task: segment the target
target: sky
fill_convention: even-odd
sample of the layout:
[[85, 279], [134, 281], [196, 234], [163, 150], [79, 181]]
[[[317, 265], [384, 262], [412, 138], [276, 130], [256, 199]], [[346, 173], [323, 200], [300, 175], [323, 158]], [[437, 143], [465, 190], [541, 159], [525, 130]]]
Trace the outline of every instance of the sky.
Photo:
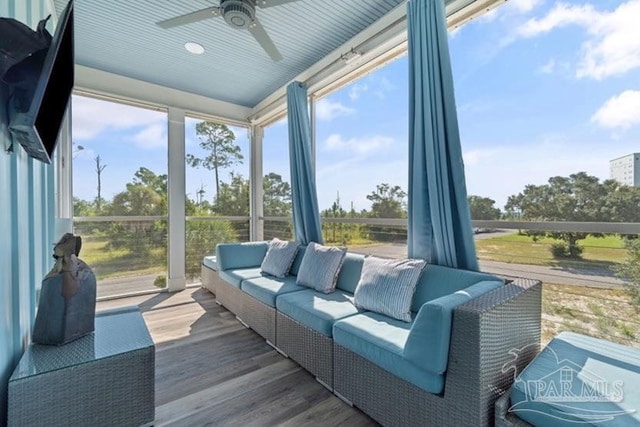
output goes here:
[[[550, 177], [583, 171], [603, 179], [609, 178], [609, 160], [640, 150], [640, 24], [640, 0], [510, 0], [505, 4], [449, 33], [449, 42], [468, 194], [491, 197], [502, 210], [509, 196], [521, 192], [527, 184], [544, 184]], [[317, 105], [317, 180], [320, 209], [328, 208], [338, 195], [344, 208], [368, 209], [370, 204], [366, 197], [380, 182], [407, 188], [408, 68], [407, 58], [403, 57], [320, 100]], [[162, 174], [167, 170], [166, 113], [73, 96], [73, 137], [76, 147], [82, 146], [74, 161], [74, 196], [90, 200], [96, 196], [95, 156], [100, 155], [106, 167], [103, 173], [103, 197], [109, 198], [123, 189], [140, 165]], [[263, 167], [265, 174], [274, 171], [288, 180], [287, 123], [283, 120], [265, 129]], [[216, 194], [212, 172], [187, 167], [187, 192], [192, 199], [203, 185], [209, 200]], [[248, 177], [249, 145], [247, 131], [241, 128], [232, 128], [245, 157], [243, 164], [221, 172], [221, 178], [228, 181], [231, 170]], [[186, 126], [187, 153], [200, 154], [194, 120], [188, 120]]]

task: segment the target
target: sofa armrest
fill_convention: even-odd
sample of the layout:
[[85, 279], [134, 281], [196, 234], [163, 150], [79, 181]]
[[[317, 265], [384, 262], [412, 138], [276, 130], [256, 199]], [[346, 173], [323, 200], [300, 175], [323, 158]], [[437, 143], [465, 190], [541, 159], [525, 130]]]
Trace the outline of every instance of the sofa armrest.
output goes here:
[[464, 289], [428, 302], [423, 304], [413, 322], [403, 353], [404, 358], [419, 367], [435, 374], [443, 374], [447, 368], [453, 313], [455, 308], [470, 301], [470, 300], [504, 285], [502, 281], [494, 280], [492, 281], [481, 281]]
[[487, 424], [494, 421], [494, 406], [497, 398], [507, 392], [514, 379], [514, 368], [518, 373], [530, 362], [540, 350], [541, 323], [541, 297], [542, 285], [540, 281], [528, 279], [515, 279], [513, 282], [482, 295], [454, 309], [448, 366], [445, 383], [444, 395], [459, 396], [471, 410], [485, 415], [479, 424]]
[[268, 242], [244, 242], [242, 243], [221, 243], [216, 246], [216, 257], [217, 265], [220, 271], [232, 269], [247, 268], [256, 267], [260, 266], [266, 254], [268, 247]]

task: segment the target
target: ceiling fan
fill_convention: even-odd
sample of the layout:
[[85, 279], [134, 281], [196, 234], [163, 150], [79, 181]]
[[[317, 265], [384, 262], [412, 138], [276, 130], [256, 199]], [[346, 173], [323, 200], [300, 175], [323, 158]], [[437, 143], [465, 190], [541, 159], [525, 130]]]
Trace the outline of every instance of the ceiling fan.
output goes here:
[[167, 29], [200, 21], [211, 18], [218, 17], [223, 17], [226, 23], [233, 28], [241, 30], [248, 30], [258, 42], [268, 55], [275, 61], [284, 59], [261, 24], [256, 15], [256, 6], [263, 9], [293, 2], [299, 0], [220, 0], [219, 5], [200, 10], [180, 16], [157, 22], [157, 25], [164, 29]]

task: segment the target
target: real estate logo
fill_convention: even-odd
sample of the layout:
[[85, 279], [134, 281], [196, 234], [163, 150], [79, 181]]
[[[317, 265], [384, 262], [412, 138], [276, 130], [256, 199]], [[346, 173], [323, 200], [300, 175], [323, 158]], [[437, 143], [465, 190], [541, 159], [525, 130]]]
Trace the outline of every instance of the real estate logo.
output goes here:
[[540, 414], [552, 418], [578, 424], [583, 423], [589, 424], [608, 421], [620, 416], [635, 413], [636, 409], [626, 410], [615, 404], [624, 401], [624, 380], [617, 378], [605, 379], [594, 373], [588, 366], [596, 367], [601, 362], [587, 357], [583, 360], [570, 360], [566, 358], [560, 358], [552, 348], [546, 348], [547, 356], [546, 360], [556, 364], [550, 367], [548, 362], [545, 369], [540, 369], [540, 376], [536, 372], [536, 367], [526, 368], [531, 370], [525, 375], [518, 376], [516, 360], [526, 353], [526, 348], [514, 349], [509, 352], [515, 359], [503, 365], [502, 372], [514, 371], [514, 388], [525, 396], [507, 410], [517, 415], [527, 412]]

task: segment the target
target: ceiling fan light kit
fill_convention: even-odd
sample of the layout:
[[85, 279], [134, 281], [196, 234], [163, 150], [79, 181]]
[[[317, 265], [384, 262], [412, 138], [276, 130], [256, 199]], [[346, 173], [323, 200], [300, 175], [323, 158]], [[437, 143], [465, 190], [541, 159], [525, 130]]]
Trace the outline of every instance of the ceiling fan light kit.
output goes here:
[[222, 16], [227, 24], [234, 29], [243, 30], [248, 30], [268, 55], [275, 61], [284, 59], [258, 19], [256, 13], [256, 6], [262, 8], [271, 7], [293, 2], [297, 0], [221, 0], [219, 5], [196, 11], [180, 16], [157, 22], [157, 25], [164, 29], [168, 29], [197, 22], [215, 17]]

